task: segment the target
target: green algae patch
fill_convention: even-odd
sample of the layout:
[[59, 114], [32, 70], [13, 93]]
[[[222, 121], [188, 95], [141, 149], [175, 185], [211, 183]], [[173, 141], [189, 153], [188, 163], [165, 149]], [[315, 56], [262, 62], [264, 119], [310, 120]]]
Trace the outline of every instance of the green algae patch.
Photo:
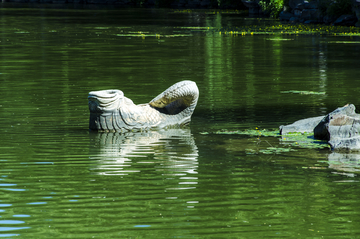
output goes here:
[[[223, 130], [212, 132], [200, 132], [200, 134], [205, 135], [233, 135], [231, 136], [239, 135], [248, 136], [248, 139], [244, 138], [231, 138], [231, 147], [229, 144], [228, 149], [236, 150], [236, 147], [240, 147], [241, 144], [244, 148], [246, 155], [261, 154], [282, 154], [297, 151], [297, 149], [330, 149], [330, 147], [326, 141], [319, 140], [315, 140], [312, 133], [291, 133], [284, 135], [280, 135], [278, 129], [260, 129], [256, 127], [255, 129], [235, 130]], [[237, 146], [234, 141], [239, 140], [243, 142]]]
[[294, 151], [298, 151], [296, 150], [291, 148], [277, 147], [268, 147], [264, 149], [255, 150], [253, 149], [246, 149], [245, 151], [248, 155], [261, 153], [264, 154], [280, 154], [289, 152]]
[[266, 147], [268, 148], [259, 150], [260, 153], [267, 154], [279, 154], [287, 152], [296, 151], [296, 150], [291, 148], [275, 147]]
[[248, 10], [241, 10], [233, 9], [235, 10], [229, 9], [204, 9], [206, 10], [198, 9], [177, 9], [172, 11], [174, 12], [172, 13], [181, 14], [187, 14], [200, 13], [205, 15], [209, 15], [224, 14], [239, 15], [248, 16]]
[[275, 38], [271, 39], [273, 38], [266, 38], [266, 40], [275, 41], [291, 41], [295, 39], [289, 39]]
[[288, 91], [282, 91], [279, 93], [290, 93], [295, 94], [310, 95], [324, 95], [327, 93], [323, 92], [307, 91], [306, 91], [290, 90]]
[[293, 147], [298, 147], [312, 149], [330, 149], [330, 147], [326, 141], [320, 140], [315, 139], [312, 133], [288, 133], [290, 134], [283, 135], [280, 139], [280, 143], [284, 145], [287, 145]]
[[345, 44], [360, 44], [360, 41], [331, 41], [329, 42], [328, 43]]
[[220, 130], [222, 131], [217, 131], [213, 134], [219, 134], [238, 135], [245, 135], [259, 137], [259, 136], [270, 137], [275, 137], [280, 136], [279, 131], [280, 130], [270, 129], [271, 130], [263, 129], [261, 130], [257, 128], [253, 129], [239, 130], [234, 131]]
[[[268, 22], [271, 24], [265, 25], [246, 25], [238, 27], [234, 27], [228, 28], [229, 27], [217, 28], [208, 28], [210, 29], [203, 28], [197, 30], [207, 30], [210, 32], [212, 31], [221, 35], [234, 36], [259, 35], [263, 35], [276, 36], [273, 40], [271, 36], [265, 40], [271, 40], [280, 41], [280, 38], [283, 37], [305, 35], [314, 35], [319, 36], [323, 35], [328, 36], [334, 36], [349, 37], [360, 36], [360, 28], [355, 27], [337, 26], [332, 26], [312, 24], [278, 24], [275, 22]], [[284, 39], [287, 40], [294, 40], [292, 39]], [[196, 30], [195, 26], [193, 30]], [[350, 43], [351, 41], [347, 41]]]
[[147, 37], [154, 37], [159, 39], [160, 38], [167, 38], [182, 37], [186, 37], [193, 36], [190, 34], [153, 34], [140, 32], [138, 33], [130, 33], [120, 34], [116, 34], [116, 36], [121, 37], [140, 37], [144, 39]]

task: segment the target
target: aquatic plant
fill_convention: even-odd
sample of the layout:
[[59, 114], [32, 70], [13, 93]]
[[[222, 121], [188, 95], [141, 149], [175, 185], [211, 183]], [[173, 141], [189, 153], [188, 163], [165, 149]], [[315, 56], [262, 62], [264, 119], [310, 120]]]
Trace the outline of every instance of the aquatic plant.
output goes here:
[[[274, 22], [273, 24], [265, 25], [245, 25], [234, 27], [223, 27], [219, 28], [212, 26], [195, 26], [175, 27], [169, 31], [163, 32], [151, 32], [131, 30], [127, 31], [124, 27], [118, 28], [120, 32], [115, 36], [122, 37], [136, 37], [144, 39], [150, 37], [161, 38], [184, 37], [192, 36], [197, 32], [217, 35], [223, 37], [223, 36], [240, 37], [260, 35], [266, 35], [270, 36], [265, 40], [274, 41], [296, 40], [293, 38], [299, 35], [322, 35], [337, 36], [347, 36], [351, 37], [356, 36], [360, 36], [360, 28], [356, 27], [333, 26], [310, 24], [285, 24]], [[200, 13], [207, 15], [220, 14], [226, 14], [243, 15], [244, 11], [232, 10], [207, 10]], [[199, 12], [199, 10], [193, 10], [185, 9], [183, 10], [174, 10], [174, 13], [193, 14]], [[350, 39], [347, 41], [335, 41], [330, 43], [351, 43], [359, 42], [355, 39]], [[101, 27], [96, 27], [97, 30], [102, 29]]]
[[268, 147], [265, 149], [256, 150], [252, 149], [245, 149], [245, 153], [249, 155], [252, 154], [256, 154], [260, 153], [265, 154], [279, 154], [287, 152], [296, 151], [296, 150], [291, 148], [273, 147]]
[[216, 131], [215, 134], [230, 134], [235, 135], [233, 134], [244, 135], [253, 136], [260, 137], [258, 136], [271, 137], [275, 137], [280, 136], [279, 131], [276, 129], [259, 129], [256, 127], [255, 129], [251, 129], [241, 130], [230, 131], [226, 130]]
[[[239, 27], [227, 28], [220, 28], [216, 29], [212, 28], [207, 29], [203, 28], [201, 31], [216, 32], [220, 35], [231, 36], [263, 35], [276, 36], [278, 41], [282, 37], [292, 35], [319, 35], [342, 36], [360, 36], [360, 28], [355, 27], [335, 26], [308, 24], [304, 25], [300, 24], [296, 25], [286, 24], [275, 24], [273, 25], [265, 26], [255, 25], [243, 26]], [[201, 29], [192, 28], [194, 29], [188, 28], [192, 31], [199, 31]], [[271, 38], [267, 38], [267, 40], [272, 40]], [[286, 40], [292, 40], [291, 38]]]
[[318, 140], [314, 138], [313, 133], [288, 133], [290, 134], [283, 135], [280, 139], [280, 143], [284, 145], [293, 146], [304, 148], [321, 149], [330, 149], [330, 147], [327, 142], [322, 140]]
[[259, 150], [260, 153], [267, 154], [280, 154], [285, 152], [296, 151], [295, 149], [290, 148], [274, 147], [266, 147], [268, 148]]
[[291, 90], [287, 91], [282, 91], [279, 93], [291, 93], [296, 94], [311, 95], [323, 95], [327, 94], [325, 92], [321, 92], [307, 91], [306, 91]]
[[344, 36], [360, 36], [360, 29], [355, 27], [334, 26], [318, 25], [300, 25], [280, 24], [278, 25], [265, 26], [260, 26], [256, 25], [239, 27], [231, 29], [226, 29], [222, 28], [217, 30], [220, 34], [234, 36], [257, 35], [275, 35], [279, 36], [288, 35], [321, 35]]
[[120, 34], [116, 34], [116, 36], [123, 37], [140, 37], [143, 39], [145, 39], [147, 37], [154, 37], [158, 39], [163, 38], [183, 37], [193, 36], [190, 34], [156, 34], [158, 33], [152, 34], [148, 32], [144, 32], [138, 31], [140, 32], [131, 32]]
[[271, 17], [276, 18], [278, 18], [281, 11], [283, 10], [284, 6], [284, 0], [260, 0], [259, 3], [260, 6], [263, 12], [268, 13]]
[[[256, 154], [260, 153], [265, 154], [279, 154], [293, 151], [297, 150], [293, 148], [319, 149], [330, 149], [330, 146], [325, 141], [319, 140], [315, 140], [312, 133], [292, 133], [284, 135], [280, 135], [278, 129], [259, 129], [257, 126], [255, 129], [237, 130], [223, 130], [212, 132], [200, 132], [200, 134], [205, 135], [213, 134], [222, 135], [246, 135], [252, 138], [256, 137], [253, 141], [256, 146], [256, 149], [252, 148], [246, 148], [245, 150], [246, 154]], [[269, 140], [261, 139], [264, 137], [272, 137], [279, 138], [279, 141], [274, 143], [273, 141]], [[262, 147], [260, 149], [259, 147], [261, 143]]]

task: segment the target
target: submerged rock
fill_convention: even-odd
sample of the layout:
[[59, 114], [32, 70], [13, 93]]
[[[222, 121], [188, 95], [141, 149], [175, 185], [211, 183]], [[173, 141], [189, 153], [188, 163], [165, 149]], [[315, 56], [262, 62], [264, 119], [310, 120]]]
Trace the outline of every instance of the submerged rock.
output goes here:
[[299, 132], [304, 133], [313, 131], [315, 140], [316, 139], [326, 140], [330, 145], [332, 149], [360, 150], [360, 114], [355, 114], [355, 106], [352, 104], [339, 108], [330, 113], [325, 116], [314, 117], [297, 121], [292, 124], [284, 126], [280, 126], [280, 135], [287, 134], [293, 132]]

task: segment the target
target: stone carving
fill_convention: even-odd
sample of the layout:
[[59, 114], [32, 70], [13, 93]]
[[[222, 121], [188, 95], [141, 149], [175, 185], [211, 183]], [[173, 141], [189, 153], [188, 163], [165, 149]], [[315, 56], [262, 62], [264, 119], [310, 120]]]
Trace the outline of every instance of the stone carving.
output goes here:
[[93, 91], [89, 93], [88, 100], [90, 113], [89, 128], [96, 131], [114, 132], [139, 131], [154, 128], [163, 128], [169, 126], [178, 126], [185, 125], [189, 123], [194, 110], [197, 104], [199, 93], [196, 83], [191, 81], [182, 81], [175, 84], [156, 97], [148, 103], [144, 104], [135, 105], [132, 100], [124, 96], [123, 92], [119, 90], [111, 90]]

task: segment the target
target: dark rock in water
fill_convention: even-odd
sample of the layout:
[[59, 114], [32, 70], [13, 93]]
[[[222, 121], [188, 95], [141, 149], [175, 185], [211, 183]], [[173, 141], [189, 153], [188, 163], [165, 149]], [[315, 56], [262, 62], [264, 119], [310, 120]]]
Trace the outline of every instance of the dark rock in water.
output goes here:
[[333, 24], [335, 26], [354, 26], [357, 22], [358, 20], [356, 16], [352, 15], [343, 15], [339, 17]]
[[296, 23], [300, 22], [300, 18], [298, 17], [294, 17], [290, 18], [289, 22], [292, 23]]
[[317, 9], [306, 9], [302, 10], [301, 14], [301, 18], [305, 20], [304, 21], [310, 20], [318, 22], [321, 20], [322, 20], [321, 11]]
[[291, 12], [282, 11], [279, 16], [280, 20], [281, 21], [285, 21], [283, 20], [288, 21], [293, 17], [294, 17], [294, 14], [290, 13]]
[[318, 2], [316, 1], [312, 1], [310, 2], [305, 2], [304, 5], [304, 9], [318, 9]]
[[337, 18], [333, 16], [327, 15], [323, 17], [323, 22], [326, 24], [330, 24], [334, 22]]
[[302, 4], [306, 1], [302, 0], [289, 0], [289, 1], [288, 5], [293, 9], [294, 9], [300, 4]]
[[260, 14], [261, 13], [261, 9], [259, 3], [258, 5], [258, 1], [242, 0], [242, 2], [245, 6], [249, 8], [249, 15], [251, 16], [255, 16]]
[[355, 24], [356, 27], [360, 27], [360, 0], [356, 0], [354, 1], [353, 2], [353, 9], [355, 12], [357, 19], [358, 19], [356, 23]]
[[352, 103], [344, 106], [337, 109], [325, 116], [314, 117], [297, 121], [292, 124], [284, 126], [280, 126], [280, 135], [287, 134], [293, 132], [298, 132], [305, 133], [314, 132], [314, 139], [326, 140], [330, 145], [332, 149], [343, 150], [360, 150], [360, 114], [355, 114], [355, 107]]
[[307, 20], [303, 22], [305, 23], [303, 24], [315, 24], [320, 22], [316, 20]]

